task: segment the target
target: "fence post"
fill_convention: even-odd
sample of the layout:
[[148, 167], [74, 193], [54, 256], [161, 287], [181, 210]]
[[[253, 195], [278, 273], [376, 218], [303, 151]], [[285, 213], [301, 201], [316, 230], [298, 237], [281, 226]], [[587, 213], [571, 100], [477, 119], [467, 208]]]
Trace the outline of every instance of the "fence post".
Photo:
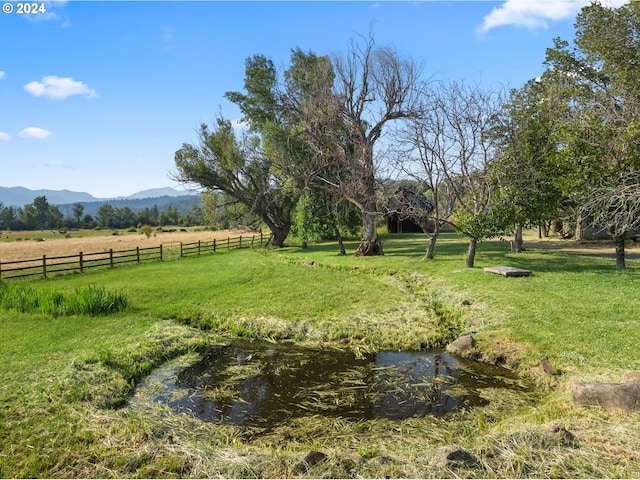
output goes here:
[[110, 252], [110, 267], [113, 267], [114, 265], [113, 250], [111, 247]]
[[79, 252], [79, 261], [80, 273], [83, 273], [83, 251]]
[[229, 251], [230, 249], [230, 237], [228, 237], [227, 240], [227, 247]]
[[213, 251], [215, 254], [216, 250], [216, 240], [214, 237], [213, 242]]
[[179, 255], [181, 259], [183, 256], [183, 243], [181, 240], [180, 245], [180, 255]]
[[201, 253], [201, 242], [202, 241], [198, 240], [198, 248], [197, 253], [198, 251], [198, 257]]
[[243, 248], [242, 247], [242, 235], [240, 235], [239, 238], [239, 249]]
[[163, 258], [163, 246], [161, 243], [159, 247], [160, 253], [160, 259], [162, 262]]
[[139, 246], [136, 246], [136, 257], [137, 263], [140, 263], [140, 253]]
[[255, 238], [255, 234], [252, 236], [250, 248], [253, 248]]
[[42, 260], [42, 262], [43, 278], [47, 279], [46, 264], [46, 255], [43, 255]]
[[263, 240], [263, 234], [261, 229], [260, 234], [260, 246], [262, 246]]

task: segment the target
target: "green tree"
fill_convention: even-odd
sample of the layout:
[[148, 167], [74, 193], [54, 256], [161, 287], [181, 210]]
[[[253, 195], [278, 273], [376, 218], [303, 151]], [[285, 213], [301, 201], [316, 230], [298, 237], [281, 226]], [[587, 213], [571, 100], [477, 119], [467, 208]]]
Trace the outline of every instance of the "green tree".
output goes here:
[[496, 160], [490, 168], [499, 193], [493, 201], [501, 203], [504, 214], [510, 217], [515, 227], [515, 252], [519, 254], [523, 250], [522, 230], [525, 225], [540, 226], [558, 217], [563, 198], [561, 184], [563, 173], [555, 159], [556, 145], [553, 139], [553, 120], [547, 99], [547, 89], [541, 80], [528, 81], [521, 89], [511, 91], [509, 100], [494, 117], [494, 126], [491, 133], [499, 142], [500, 150]]
[[99, 226], [107, 228], [114, 228], [115, 224], [115, 214], [114, 207], [109, 204], [104, 204], [99, 207], [96, 220], [97, 220]]
[[330, 59], [294, 49], [286, 84], [287, 90], [282, 97], [293, 123], [313, 154], [307, 158], [309, 163], [295, 166], [302, 171], [308, 182], [317, 188], [324, 189], [351, 202], [359, 209], [362, 220], [362, 238], [355, 255], [383, 255], [382, 245], [377, 234], [376, 221], [378, 217], [376, 182], [376, 147], [386, 128], [394, 121], [417, 116], [417, 93], [420, 88], [419, 69], [410, 59], [406, 59], [390, 48], [376, 47], [371, 35], [362, 45], [352, 42], [346, 53], [335, 55]]
[[77, 226], [80, 227], [81, 225], [81, 220], [84, 213], [85, 207], [80, 203], [77, 203], [73, 204], [72, 209], [73, 217], [75, 221]]
[[616, 245], [616, 266], [625, 268], [624, 242], [628, 232], [638, 225], [632, 220], [640, 215], [634, 195], [640, 199], [640, 191], [636, 188], [640, 174], [640, 123], [638, 115], [640, 108], [640, 2], [631, 2], [618, 8], [605, 7], [597, 3], [584, 7], [577, 17], [575, 37], [573, 49], [566, 40], [556, 39], [553, 48], [548, 49], [545, 63], [548, 67], [543, 76], [544, 81], [550, 85], [549, 98], [555, 108], [558, 156], [570, 170], [564, 177], [567, 194], [572, 195], [583, 208], [585, 214], [593, 218], [593, 223], [607, 228]]
[[223, 192], [245, 205], [265, 223], [272, 232], [272, 244], [277, 247], [282, 247], [292, 225], [292, 215], [299, 194], [288, 184], [288, 179], [275, 168], [271, 157], [262, 150], [260, 140], [254, 136], [237, 140], [230, 121], [219, 118], [214, 131], [202, 123], [199, 134], [199, 143], [195, 145], [185, 143], [175, 154], [176, 171], [174, 178], [180, 182], [196, 184], [206, 189]]
[[24, 206], [22, 217], [22, 221], [28, 229], [36, 229], [57, 228], [62, 225], [63, 215], [57, 206], [50, 205], [46, 197], [47, 196], [37, 196], [33, 202]]

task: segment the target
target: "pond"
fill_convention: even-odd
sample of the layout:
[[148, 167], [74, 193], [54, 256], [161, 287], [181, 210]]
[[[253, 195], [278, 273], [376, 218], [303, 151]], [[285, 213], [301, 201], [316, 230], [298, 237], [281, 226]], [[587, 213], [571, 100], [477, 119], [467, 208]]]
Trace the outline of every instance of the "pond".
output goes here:
[[488, 404], [489, 400], [481, 393], [486, 389], [506, 389], [524, 393], [530, 389], [508, 370], [455, 358], [445, 351], [429, 352], [378, 352], [358, 357], [353, 352], [336, 349], [313, 349], [284, 344], [234, 342], [230, 344], [213, 346], [194, 363], [188, 365], [172, 364], [157, 370], [139, 387], [155, 402], [161, 402], [176, 412], [188, 413], [204, 421], [246, 426], [269, 427], [285, 423], [292, 418], [314, 415], [360, 420], [381, 418], [400, 419], [430, 415], [441, 416], [449, 412]]

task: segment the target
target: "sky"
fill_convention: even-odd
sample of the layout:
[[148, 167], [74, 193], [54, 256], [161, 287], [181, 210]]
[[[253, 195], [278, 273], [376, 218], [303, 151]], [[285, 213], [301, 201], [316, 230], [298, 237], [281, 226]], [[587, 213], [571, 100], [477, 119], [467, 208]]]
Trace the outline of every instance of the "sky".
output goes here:
[[[218, 115], [239, 122], [242, 114], [223, 97], [226, 91], [243, 91], [245, 59], [259, 53], [271, 58], [279, 69], [287, 68], [292, 47], [322, 55], [346, 51], [350, 41], [373, 32], [377, 46], [387, 46], [421, 64], [425, 78], [479, 83], [488, 88], [499, 87], [516, 88], [543, 73], [546, 48], [553, 47], [553, 37], [573, 40], [575, 16], [586, 0], [426, 1], [277, 1], [75, 1], [35, 2], [37, 11], [27, 14], [18, 2], [0, 0], [0, 186], [87, 192], [99, 198], [126, 196], [145, 189], [170, 186], [181, 189], [169, 176], [175, 171], [174, 154], [183, 144], [197, 142], [196, 130], [202, 122], [212, 124]], [[604, 4], [618, 6], [625, 0], [610, 0]]]

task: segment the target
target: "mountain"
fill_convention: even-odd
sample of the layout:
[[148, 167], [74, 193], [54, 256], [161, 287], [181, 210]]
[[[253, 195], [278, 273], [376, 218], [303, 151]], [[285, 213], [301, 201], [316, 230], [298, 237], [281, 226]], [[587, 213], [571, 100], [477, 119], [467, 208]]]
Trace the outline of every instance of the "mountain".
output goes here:
[[[23, 207], [27, 204], [32, 203], [35, 198], [41, 196], [45, 196], [50, 204], [55, 205], [64, 205], [77, 203], [104, 202], [114, 200], [110, 198], [97, 198], [90, 194], [85, 192], [77, 192], [66, 190], [50, 190], [46, 189], [32, 190], [22, 187], [0, 187], [0, 202], [5, 206]], [[126, 197], [118, 197], [117, 200], [136, 200], [160, 197], [178, 197], [197, 194], [190, 192], [180, 191], [170, 187], [162, 188], [150, 189], [135, 193]]]
[[75, 192], [67, 190], [49, 190], [45, 189], [37, 190], [32, 190], [22, 187], [0, 187], [0, 202], [6, 206], [22, 207], [26, 204], [32, 203], [35, 198], [41, 196], [45, 196], [50, 204], [56, 204], [97, 201], [98, 199], [85, 192]]
[[170, 187], [166, 187], [164, 188], [158, 188], [145, 190], [135, 193], [124, 198], [129, 200], [162, 197], [168, 196], [169, 197], [179, 197], [191, 195], [198, 195], [198, 192], [180, 191]]

